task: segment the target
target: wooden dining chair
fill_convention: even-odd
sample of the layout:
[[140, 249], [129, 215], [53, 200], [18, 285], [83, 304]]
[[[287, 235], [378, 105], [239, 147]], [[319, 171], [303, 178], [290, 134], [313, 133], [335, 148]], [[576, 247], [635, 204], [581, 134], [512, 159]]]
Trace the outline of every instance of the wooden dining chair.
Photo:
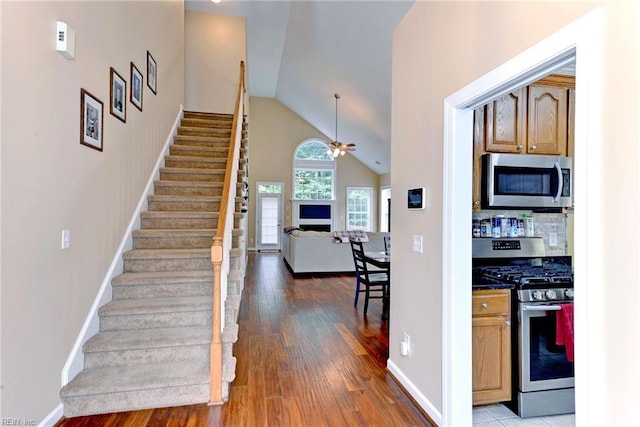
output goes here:
[[389, 275], [389, 271], [371, 271], [368, 264], [365, 259], [363, 245], [357, 238], [349, 238], [353, 256], [356, 274], [356, 289], [354, 302], [354, 306], [357, 306], [360, 292], [365, 292], [364, 315], [367, 314], [369, 299], [384, 299], [388, 295]]

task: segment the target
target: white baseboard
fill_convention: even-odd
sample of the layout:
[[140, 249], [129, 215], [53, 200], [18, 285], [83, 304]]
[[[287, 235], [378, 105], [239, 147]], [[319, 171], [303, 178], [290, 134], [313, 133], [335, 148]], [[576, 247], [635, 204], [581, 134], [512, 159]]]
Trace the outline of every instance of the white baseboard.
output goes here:
[[55, 425], [63, 416], [63, 405], [60, 403], [57, 407], [46, 416], [38, 425], [38, 427], [51, 427]]
[[153, 194], [153, 183], [159, 176], [159, 169], [164, 163], [165, 156], [169, 153], [169, 149], [184, 113], [184, 107], [180, 105], [178, 113], [172, 128], [165, 142], [164, 147], [157, 160], [153, 170], [148, 180], [147, 185], [141, 196], [118, 248], [96, 296], [81, 330], [62, 370], [61, 377], [62, 387], [66, 384], [82, 370], [84, 365], [84, 356], [81, 348], [87, 340], [99, 331], [99, 322], [98, 309], [112, 299], [112, 291], [111, 282], [112, 278], [121, 273], [123, 268], [122, 256], [125, 251], [130, 250], [133, 246], [131, 234], [133, 230], [140, 227], [140, 213], [147, 208], [148, 196]]
[[431, 419], [437, 425], [443, 425], [443, 421], [441, 412], [437, 410], [434, 406], [406, 376], [389, 358], [387, 361], [387, 369], [404, 388], [421, 408]]

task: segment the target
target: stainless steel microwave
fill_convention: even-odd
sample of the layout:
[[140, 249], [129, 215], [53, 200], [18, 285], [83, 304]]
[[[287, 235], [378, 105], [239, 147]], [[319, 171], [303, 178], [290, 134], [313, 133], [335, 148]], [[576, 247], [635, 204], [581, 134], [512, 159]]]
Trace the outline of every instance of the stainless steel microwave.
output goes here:
[[492, 208], [561, 208], [573, 206], [572, 187], [573, 172], [572, 167], [573, 162], [571, 157], [567, 157], [547, 155], [529, 155], [488, 153], [482, 156], [482, 197], [483, 207]]

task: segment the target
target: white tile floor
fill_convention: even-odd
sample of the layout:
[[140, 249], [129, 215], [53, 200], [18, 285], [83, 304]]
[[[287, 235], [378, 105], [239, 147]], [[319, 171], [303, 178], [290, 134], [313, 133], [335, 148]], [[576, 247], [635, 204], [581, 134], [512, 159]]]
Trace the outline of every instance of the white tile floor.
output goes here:
[[575, 414], [557, 415], [532, 418], [520, 418], [508, 408], [500, 404], [495, 405], [481, 406], [473, 408], [473, 426], [490, 427], [547, 427], [551, 426], [556, 427], [571, 427], [575, 426]]

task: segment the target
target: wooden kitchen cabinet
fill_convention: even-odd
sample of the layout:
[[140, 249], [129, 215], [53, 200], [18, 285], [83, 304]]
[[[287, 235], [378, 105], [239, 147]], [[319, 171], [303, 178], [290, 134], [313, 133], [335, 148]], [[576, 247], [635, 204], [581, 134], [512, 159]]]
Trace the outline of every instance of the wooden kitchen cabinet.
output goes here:
[[567, 88], [535, 84], [528, 87], [527, 153], [532, 154], [542, 154], [566, 156], [567, 152], [568, 131], [568, 104], [569, 94]]
[[574, 76], [550, 75], [528, 86], [511, 92], [475, 110], [473, 144], [473, 192], [472, 207], [475, 212], [481, 208], [481, 157], [486, 153], [539, 154], [569, 156], [573, 153], [574, 102], [575, 80]]
[[472, 297], [472, 359], [473, 405], [496, 403], [511, 400], [511, 340], [510, 289], [484, 290], [474, 291]]
[[524, 151], [527, 143], [526, 113], [527, 105], [526, 100], [527, 88], [523, 88], [507, 94], [491, 102], [485, 106], [485, 121], [486, 125], [485, 142], [485, 152], [511, 153], [519, 153]]

